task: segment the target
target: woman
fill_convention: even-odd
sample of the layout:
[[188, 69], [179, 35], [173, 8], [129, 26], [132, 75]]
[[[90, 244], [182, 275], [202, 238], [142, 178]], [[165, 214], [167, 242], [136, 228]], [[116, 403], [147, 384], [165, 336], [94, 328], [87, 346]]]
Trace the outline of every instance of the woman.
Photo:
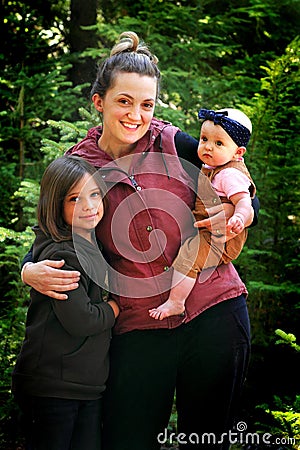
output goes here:
[[[135, 32], [121, 34], [119, 43], [112, 49], [111, 56], [100, 65], [92, 93], [92, 100], [97, 110], [102, 114], [103, 124], [89, 131], [87, 137], [68, 152], [86, 159], [100, 170], [108, 188], [109, 207], [97, 230], [100, 236], [106, 236], [102, 243], [110, 268], [109, 281], [111, 296], [119, 305], [120, 310], [111, 347], [111, 368], [105, 397], [104, 426], [104, 450], [150, 450], [159, 449], [165, 438], [175, 390], [177, 406], [179, 440], [185, 449], [203, 448], [208, 433], [215, 434], [210, 443], [227, 440], [222, 437], [233, 425], [236, 408], [248, 361], [250, 342], [249, 322], [246, 304], [247, 291], [232, 264], [221, 265], [210, 273], [203, 283], [196, 283], [186, 302], [186, 314], [184, 318], [176, 316], [157, 321], [149, 316], [148, 310], [162, 304], [168, 297], [172, 274], [169, 269], [182, 243], [193, 232], [192, 210], [195, 201], [194, 183], [177, 156], [187, 152], [197, 159], [197, 142], [169, 124], [153, 118], [155, 103], [158, 95], [160, 75], [156, 59], [145, 45], [140, 44]], [[23, 278], [26, 283], [48, 295], [63, 299], [68, 294], [60, 293], [77, 287], [77, 274], [57, 270], [64, 262], [52, 263], [27, 264], [23, 269]], [[224, 443], [216, 443], [209, 448], [227, 448]]]

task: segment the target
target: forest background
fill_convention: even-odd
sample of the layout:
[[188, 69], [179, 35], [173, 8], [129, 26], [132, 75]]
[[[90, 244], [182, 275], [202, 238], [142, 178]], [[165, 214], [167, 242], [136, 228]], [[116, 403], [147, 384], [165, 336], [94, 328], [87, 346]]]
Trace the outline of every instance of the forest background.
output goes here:
[[[0, 448], [10, 450], [22, 447], [17, 411], [11, 397], [10, 376], [23, 336], [29, 289], [20, 282], [20, 264], [33, 239], [31, 227], [35, 222], [35, 213], [40, 179], [46, 165], [83, 137], [89, 127], [98, 124], [100, 119], [90, 105], [89, 92], [99, 60], [107, 55], [120, 32], [127, 30], [135, 31], [158, 57], [163, 79], [162, 88], [155, 115], [171, 122], [198, 139], [199, 129], [197, 113], [200, 107], [211, 109], [227, 106], [240, 108], [251, 117], [254, 130], [245, 158], [256, 184], [261, 206], [258, 225], [250, 229], [247, 244], [235, 264], [249, 291], [248, 302], [252, 326], [252, 357], [239, 416], [250, 432], [269, 432], [281, 438], [281, 445], [273, 448], [300, 448], [299, 347], [296, 342], [297, 332], [299, 338], [299, 161], [299, 50], [300, 0], [231, 0], [222, 2], [211, 0], [145, 0], [132, 2], [127, 0], [52, 0], [2, 1], [1, 5], [0, 56], [0, 289]], [[175, 427], [176, 409], [169, 427]], [[247, 449], [259, 447], [248, 445]]]

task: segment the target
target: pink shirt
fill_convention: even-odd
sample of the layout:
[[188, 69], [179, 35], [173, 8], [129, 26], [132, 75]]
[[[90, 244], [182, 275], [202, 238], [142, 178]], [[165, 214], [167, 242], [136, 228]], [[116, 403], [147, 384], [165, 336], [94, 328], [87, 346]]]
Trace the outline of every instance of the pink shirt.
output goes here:
[[[230, 167], [224, 169], [216, 174], [213, 178], [211, 183], [215, 190], [217, 194], [221, 197], [227, 197], [228, 199], [233, 195], [239, 193], [246, 193], [250, 195], [249, 190], [251, 183], [248, 177], [243, 173], [239, 170], [235, 168]], [[213, 167], [208, 166], [204, 164], [204, 167], [213, 169]]]

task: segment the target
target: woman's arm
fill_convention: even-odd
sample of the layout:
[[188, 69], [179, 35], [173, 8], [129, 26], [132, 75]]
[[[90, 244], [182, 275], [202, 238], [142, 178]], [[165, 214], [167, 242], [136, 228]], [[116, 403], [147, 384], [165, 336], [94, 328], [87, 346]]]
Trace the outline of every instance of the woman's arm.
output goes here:
[[64, 293], [60, 294], [60, 292], [70, 291], [78, 288], [78, 282], [80, 278], [80, 272], [74, 271], [59, 270], [65, 264], [64, 260], [57, 261], [46, 260], [35, 263], [30, 262], [25, 265], [22, 270], [22, 281], [39, 292], [52, 298], [59, 300], [64, 300], [68, 298], [68, 295]]
[[78, 282], [80, 278], [80, 271], [74, 271], [58, 270], [65, 265], [64, 260], [58, 261], [46, 260], [34, 263], [33, 258], [32, 247], [24, 258], [21, 265], [22, 269], [21, 274], [22, 281], [33, 288], [37, 291], [52, 298], [59, 300], [64, 300], [68, 298], [67, 293], [59, 293], [61, 292], [70, 291], [78, 288]]

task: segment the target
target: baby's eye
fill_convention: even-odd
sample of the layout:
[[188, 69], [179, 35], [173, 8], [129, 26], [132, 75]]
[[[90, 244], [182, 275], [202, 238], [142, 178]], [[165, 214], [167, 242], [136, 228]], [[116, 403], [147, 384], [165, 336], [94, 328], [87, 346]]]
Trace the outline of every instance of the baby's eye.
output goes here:
[[202, 140], [200, 141], [206, 142], [207, 140], [208, 139], [204, 136], [203, 135], [200, 139]]
[[217, 141], [216, 144], [218, 146], [222, 146], [223, 145], [221, 141]]

